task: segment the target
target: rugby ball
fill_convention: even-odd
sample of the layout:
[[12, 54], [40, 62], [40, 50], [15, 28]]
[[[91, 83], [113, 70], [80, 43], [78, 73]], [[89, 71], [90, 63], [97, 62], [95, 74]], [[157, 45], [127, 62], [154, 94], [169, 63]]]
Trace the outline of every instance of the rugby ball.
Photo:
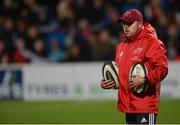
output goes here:
[[102, 74], [104, 79], [106, 80], [110, 80], [114, 81], [115, 87], [114, 85], [114, 89], [118, 89], [119, 87], [118, 71], [118, 67], [115, 61], [106, 61], [103, 66], [102, 69]]
[[[131, 69], [129, 75], [129, 79], [132, 80], [133, 79], [132, 75], [137, 75], [141, 77], [145, 77], [147, 75], [148, 71], [145, 65], [141, 63], [137, 63], [135, 64], [131, 67]], [[139, 94], [145, 93], [147, 91], [148, 87], [148, 85], [146, 84], [144, 84], [138, 87], [136, 87], [132, 90], [136, 93]]]

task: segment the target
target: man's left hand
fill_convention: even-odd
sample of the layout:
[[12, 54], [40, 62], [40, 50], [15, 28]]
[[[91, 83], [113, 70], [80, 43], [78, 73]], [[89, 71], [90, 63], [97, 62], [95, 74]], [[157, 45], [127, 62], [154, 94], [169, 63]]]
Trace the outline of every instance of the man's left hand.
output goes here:
[[129, 85], [131, 89], [135, 87], [137, 87], [144, 84], [144, 77], [136, 76], [138, 75], [133, 75], [132, 77], [131, 75], [131, 80], [129, 81]]

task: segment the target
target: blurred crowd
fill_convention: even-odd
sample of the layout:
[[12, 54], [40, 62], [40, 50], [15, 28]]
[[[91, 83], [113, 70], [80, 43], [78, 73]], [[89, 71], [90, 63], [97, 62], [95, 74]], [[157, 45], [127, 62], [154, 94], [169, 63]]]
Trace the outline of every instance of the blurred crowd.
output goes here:
[[1, 64], [14, 63], [26, 63], [49, 62], [65, 62], [88, 61], [95, 61], [110, 60], [114, 59], [115, 49], [121, 37], [122, 32], [120, 30], [120, 26], [118, 26], [117, 21], [118, 17], [122, 15], [127, 9], [134, 8], [141, 10], [143, 13], [145, 22], [151, 23], [155, 28], [159, 37], [164, 43], [168, 50], [168, 56], [169, 60], [180, 60], [180, 1], [178, 0], [0, 0], [0, 58]]

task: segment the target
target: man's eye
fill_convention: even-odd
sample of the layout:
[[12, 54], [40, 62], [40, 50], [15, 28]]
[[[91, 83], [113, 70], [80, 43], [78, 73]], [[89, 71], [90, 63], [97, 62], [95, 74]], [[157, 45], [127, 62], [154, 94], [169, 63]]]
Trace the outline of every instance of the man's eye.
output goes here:
[[134, 23], [133, 22], [127, 23], [129, 22], [124, 22], [124, 25], [130, 26]]

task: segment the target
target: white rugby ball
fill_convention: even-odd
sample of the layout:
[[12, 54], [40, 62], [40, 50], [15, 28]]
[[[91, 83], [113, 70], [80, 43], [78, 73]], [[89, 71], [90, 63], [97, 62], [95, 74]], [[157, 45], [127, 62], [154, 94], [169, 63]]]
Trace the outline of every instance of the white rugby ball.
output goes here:
[[[145, 77], [147, 75], [148, 71], [145, 65], [141, 63], [138, 63], [134, 64], [131, 68], [130, 72], [129, 77], [130, 80], [134, 78], [131, 76], [136, 75], [137, 75], [141, 77]], [[146, 92], [148, 88], [148, 85], [146, 84], [144, 84], [138, 87], [136, 87], [132, 90], [136, 93], [139, 94], [141, 94]]]
[[114, 85], [114, 89], [118, 89], [119, 87], [118, 71], [118, 67], [115, 61], [106, 61], [103, 66], [102, 69], [102, 74], [104, 79], [106, 80], [110, 80], [114, 81], [115, 87]]

